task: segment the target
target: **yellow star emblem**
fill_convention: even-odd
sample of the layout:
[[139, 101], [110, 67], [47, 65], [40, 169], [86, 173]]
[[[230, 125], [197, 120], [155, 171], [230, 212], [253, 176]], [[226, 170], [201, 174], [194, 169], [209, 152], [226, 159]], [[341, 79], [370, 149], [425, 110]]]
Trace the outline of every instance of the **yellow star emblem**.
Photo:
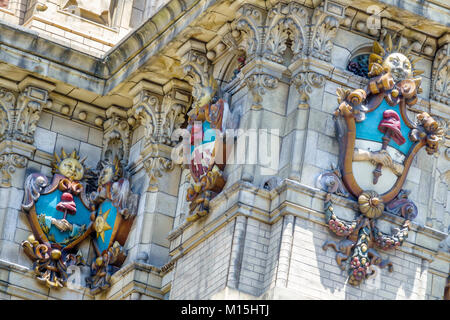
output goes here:
[[104, 237], [105, 231], [112, 229], [112, 227], [107, 223], [107, 219], [111, 209], [109, 209], [104, 213], [103, 213], [101, 208], [99, 214], [97, 217], [95, 221], [95, 229], [97, 233], [97, 239], [100, 235], [102, 239], [102, 242], [105, 242]]

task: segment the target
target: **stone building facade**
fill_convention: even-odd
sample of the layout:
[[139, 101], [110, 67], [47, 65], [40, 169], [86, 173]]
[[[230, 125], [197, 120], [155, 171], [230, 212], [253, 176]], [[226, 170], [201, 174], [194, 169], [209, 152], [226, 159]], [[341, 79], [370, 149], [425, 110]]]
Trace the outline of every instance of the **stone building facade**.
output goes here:
[[[449, 259], [450, 158], [448, 134], [450, 90], [449, 64], [450, 46], [449, 9], [444, 0], [422, 1], [278, 0], [151, 0], [55, 1], [0, 0], [0, 297], [4, 299], [443, 299], [448, 296]], [[348, 282], [348, 272], [336, 263], [336, 252], [322, 248], [326, 240], [339, 239], [329, 231], [324, 203], [331, 198], [334, 212], [347, 222], [358, 214], [357, 198], [327, 192], [319, 179], [339, 164], [341, 152], [335, 125], [339, 88], [354, 90], [368, 87], [368, 61], [374, 43], [391, 35], [416, 58], [415, 69], [424, 71], [418, 101], [406, 110], [410, 118], [427, 111], [443, 131], [438, 151], [430, 155], [422, 147], [413, 159], [403, 185], [418, 214], [410, 223], [407, 239], [393, 250], [379, 250], [382, 258], [393, 262], [393, 271], [372, 266], [377, 273], [355, 287]], [[26, 256], [24, 243], [34, 231], [22, 205], [27, 198], [26, 178], [36, 172], [52, 180], [52, 161], [62, 148], [85, 158], [85, 172], [98, 173], [100, 161], [120, 160], [136, 199], [135, 216], [123, 247], [127, 257], [101, 290], [93, 291], [87, 281], [97, 254], [90, 237], [74, 247], [84, 262], [69, 270], [67, 283], [60, 289], [37, 282], [34, 263]], [[227, 102], [227, 127], [236, 131], [226, 143], [235, 154], [245, 154], [246, 161], [229, 161], [219, 173], [227, 183], [207, 201], [206, 214], [192, 219], [192, 208], [186, 198], [194, 180], [188, 164], [183, 164], [177, 130], [186, 128], [211, 76], [217, 83], [217, 95]], [[385, 234], [403, 226], [406, 217], [385, 211], [377, 221], [377, 228]], [[96, 182], [82, 180], [87, 193], [96, 189]], [[259, 157], [249, 153], [252, 143], [258, 144]], [[271, 160], [258, 162], [262, 148]], [[265, 133], [252, 141], [251, 130]]]

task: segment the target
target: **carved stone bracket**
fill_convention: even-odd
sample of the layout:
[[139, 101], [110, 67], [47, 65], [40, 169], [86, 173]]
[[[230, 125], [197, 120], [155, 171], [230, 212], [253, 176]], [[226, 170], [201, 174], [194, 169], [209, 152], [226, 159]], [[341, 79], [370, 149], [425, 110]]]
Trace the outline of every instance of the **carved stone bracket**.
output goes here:
[[118, 159], [122, 162], [123, 166], [128, 158], [130, 143], [130, 126], [126, 119], [127, 115], [126, 112], [117, 107], [113, 106], [106, 111], [107, 119], [104, 124], [103, 147], [102, 156], [102, 160], [112, 163], [116, 157]]
[[240, 31], [242, 36], [242, 40], [240, 43], [239, 48], [244, 51], [247, 55], [247, 60], [249, 61], [261, 54], [262, 46], [263, 45], [262, 40], [264, 36], [263, 28], [261, 28], [264, 24], [266, 17], [266, 12], [260, 8], [256, 6], [249, 4], [244, 4], [238, 11], [238, 16], [236, 20], [235, 25], [236, 30]]
[[262, 96], [266, 93], [266, 89], [273, 89], [277, 88], [279, 81], [276, 77], [268, 74], [253, 74], [244, 80], [249, 89], [252, 95], [253, 100], [252, 109], [258, 110], [262, 108], [261, 102], [263, 101]]
[[211, 63], [207, 56], [205, 44], [196, 40], [190, 39], [179, 49], [177, 53], [181, 58], [181, 64], [187, 80], [192, 87], [192, 96], [195, 101], [202, 101], [201, 96], [204, 88], [209, 86], [211, 70]]
[[313, 88], [320, 88], [324, 86], [325, 80], [325, 76], [312, 72], [303, 72], [298, 74], [293, 78], [293, 82], [297, 89], [300, 95], [300, 101], [298, 107], [302, 109], [310, 107], [309, 106], [308, 102], [313, 91]]
[[150, 180], [149, 185], [148, 191], [158, 191], [158, 179], [162, 177], [164, 172], [168, 172], [174, 169], [174, 164], [172, 160], [161, 156], [150, 156], [143, 161], [143, 165], [145, 169]]
[[13, 153], [9, 153], [5, 154], [0, 154], [0, 172], [1, 174], [0, 187], [11, 187], [11, 181], [12, 175], [16, 170], [18, 168], [25, 168], [27, 163], [27, 158], [21, 155]]
[[131, 90], [131, 93], [135, 95], [135, 105], [131, 111], [131, 115], [145, 128], [144, 141], [144, 148], [141, 152], [141, 160], [150, 180], [150, 190], [157, 190], [157, 180], [162, 176], [163, 172], [168, 172], [174, 168], [174, 164], [171, 158], [171, 152], [177, 141], [172, 140], [174, 132], [182, 126], [185, 122], [187, 106], [190, 101], [189, 95], [187, 92], [188, 86], [185, 82], [178, 80], [173, 80], [162, 87], [144, 80]]

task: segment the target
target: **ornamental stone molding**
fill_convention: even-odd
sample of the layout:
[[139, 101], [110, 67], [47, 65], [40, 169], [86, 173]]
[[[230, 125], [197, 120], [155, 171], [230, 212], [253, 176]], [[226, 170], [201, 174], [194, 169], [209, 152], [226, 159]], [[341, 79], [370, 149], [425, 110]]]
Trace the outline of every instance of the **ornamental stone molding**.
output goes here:
[[309, 106], [308, 102], [313, 91], [313, 88], [320, 88], [324, 86], [325, 82], [325, 78], [323, 75], [313, 72], [300, 72], [293, 78], [293, 82], [297, 90], [300, 95], [298, 108], [303, 109], [308, 108]]
[[433, 64], [432, 73], [432, 77], [431, 98], [437, 101], [448, 105], [450, 102], [450, 44], [447, 43], [436, 52], [435, 58]]
[[307, 42], [307, 35], [308, 11], [298, 3], [294, 2], [289, 3], [279, 3], [269, 11], [266, 24], [268, 28], [264, 49], [264, 55], [267, 59], [279, 63], [284, 63], [283, 55], [288, 45], [288, 41], [292, 42], [291, 48], [294, 55], [293, 59], [296, 60], [304, 56]]
[[334, 39], [345, 8], [337, 3], [329, 3], [312, 11], [296, 1], [292, 2], [279, 2], [267, 11], [250, 4], [244, 4], [239, 10], [234, 26], [235, 30], [241, 33], [239, 48], [247, 53], [247, 62], [257, 57], [262, 57], [277, 63], [284, 64], [286, 59], [284, 54], [289, 45], [293, 54], [292, 61], [304, 58], [309, 55], [323, 61], [330, 62]]
[[[20, 92], [17, 99], [14, 93], [4, 88], [0, 88], [0, 141], [7, 139], [20, 141], [29, 144], [34, 143], [34, 134], [42, 109], [51, 105], [51, 102], [48, 97], [49, 89], [53, 90], [54, 86], [44, 82], [30, 78], [26, 78], [19, 85]], [[43, 89], [34, 85], [36, 83], [44, 84]]]
[[130, 126], [127, 120], [127, 112], [118, 107], [112, 106], [106, 111], [107, 119], [104, 123], [103, 147], [102, 154], [102, 160], [112, 163], [117, 158], [123, 165], [127, 161], [129, 153], [130, 143]]
[[244, 80], [249, 89], [252, 95], [253, 101], [251, 108], [255, 110], [258, 110], [262, 108], [261, 104], [263, 100], [262, 96], [265, 94], [267, 89], [273, 89], [277, 88], [279, 81], [276, 77], [268, 74], [252, 74]]
[[19, 154], [13, 153], [0, 154], [0, 172], [1, 176], [0, 183], [0, 187], [11, 187], [11, 182], [12, 176], [18, 168], [25, 168], [27, 163], [27, 158]]

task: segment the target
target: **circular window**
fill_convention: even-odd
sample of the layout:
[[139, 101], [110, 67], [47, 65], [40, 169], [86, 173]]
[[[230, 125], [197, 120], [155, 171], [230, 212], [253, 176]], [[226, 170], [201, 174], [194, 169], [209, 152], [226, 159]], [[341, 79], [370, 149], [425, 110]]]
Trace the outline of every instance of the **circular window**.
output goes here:
[[361, 54], [352, 58], [349, 62], [347, 66], [347, 70], [359, 76], [363, 77], [368, 78], [368, 70], [369, 58], [369, 54]]

